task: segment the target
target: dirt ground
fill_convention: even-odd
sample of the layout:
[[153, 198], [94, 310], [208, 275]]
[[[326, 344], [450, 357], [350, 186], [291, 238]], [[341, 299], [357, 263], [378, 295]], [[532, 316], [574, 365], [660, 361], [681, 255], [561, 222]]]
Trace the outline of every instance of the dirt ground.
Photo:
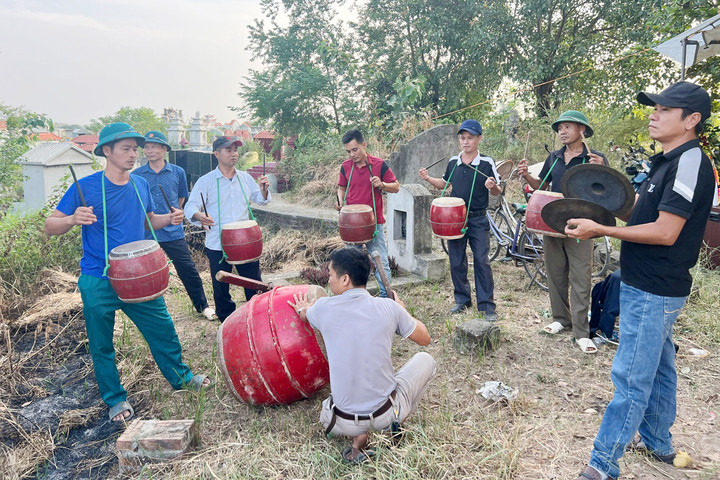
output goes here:
[[[528, 290], [525, 270], [510, 263], [493, 262], [501, 339], [497, 348], [481, 357], [460, 355], [451, 342], [455, 325], [475, 317], [472, 312], [452, 317], [445, 312], [453, 304], [450, 279], [400, 288], [409, 312], [426, 323], [434, 340], [425, 350], [399, 338], [394, 345], [396, 368], [417, 351], [426, 350], [438, 360], [438, 371], [420, 407], [406, 422], [408, 433], [399, 447], [389, 448], [384, 434], [373, 435], [370, 440], [380, 449], [374, 462], [358, 467], [341, 465], [338, 454], [348, 441], [342, 438], [325, 438], [317, 421], [320, 401], [328, 392], [327, 387], [313, 398], [286, 406], [258, 408], [241, 403], [229, 392], [215, 363], [217, 322], [209, 322], [196, 315], [176, 278], [166, 298], [183, 346], [185, 359], [196, 373], [210, 373], [218, 382], [208, 394], [173, 392], [158, 371], [136, 329], [121, 314], [116, 324], [116, 341], [121, 375], [138, 418], [174, 419], [195, 418], [200, 421], [202, 444], [198, 450], [177, 461], [150, 467], [130, 478], [392, 478], [575, 479], [585, 465], [605, 408], [613, 393], [609, 372], [615, 347], [603, 344], [596, 355], [582, 354], [567, 332], [551, 337], [540, 332], [548, 321], [548, 295], [534, 287]], [[0, 391], [0, 478], [120, 478], [113, 445], [123, 428], [109, 423], [95, 382], [79, 305], [76, 300], [72, 307], [49, 318], [3, 325]], [[687, 451], [693, 460], [692, 468], [681, 470], [652, 461], [639, 453], [627, 453], [621, 461], [622, 479], [720, 479], [720, 430], [717, 415], [720, 410], [720, 364], [716, 343], [704, 344], [705, 337], [696, 335], [693, 324], [699, 314], [690, 301], [676, 325], [679, 414], [673, 430], [676, 448]], [[485, 381], [498, 380], [520, 392], [510, 405], [489, 403], [478, 393]], [[689, 354], [689, 348], [703, 348], [711, 353], [701, 358]], [[232, 288], [234, 299], [241, 298], [240, 289]], [[210, 293], [208, 273], [202, 272]]]

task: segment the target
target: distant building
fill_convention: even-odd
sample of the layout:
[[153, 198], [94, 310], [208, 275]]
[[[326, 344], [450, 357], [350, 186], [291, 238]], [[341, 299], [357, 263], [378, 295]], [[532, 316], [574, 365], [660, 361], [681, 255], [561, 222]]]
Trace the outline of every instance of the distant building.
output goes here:
[[81, 149], [91, 154], [99, 142], [99, 135], [85, 134], [75, 137], [70, 141]]
[[33, 139], [39, 141], [60, 141], [61, 137], [53, 133], [47, 132], [38, 132], [40, 133], [35, 133], [30, 136]]
[[56, 189], [63, 189], [62, 178], [69, 174], [68, 165], [72, 165], [79, 179], [94, 172], [92, 166], [93, 160], [91, 155], [72, 143], [66, 142], [49, 142], [40, 142], [32, 149], [20, 157], [16, 162], [22, 166], [22, 173], [25, 178], [23, 183], [24, 197], [24, 203], [18, 206], [19, 210], [27, 211], [41, 209]]

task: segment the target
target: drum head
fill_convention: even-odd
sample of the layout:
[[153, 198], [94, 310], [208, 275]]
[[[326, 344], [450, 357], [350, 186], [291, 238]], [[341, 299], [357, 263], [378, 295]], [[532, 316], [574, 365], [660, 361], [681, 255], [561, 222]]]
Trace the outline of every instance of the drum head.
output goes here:
[[341, 208], [341, 212], [348, 213], [362, 213], [369, 212], [373, 210], [370, 206], [362, 204], [355, 204], [351, 205], [346, 205]]
[[432, 201], [432, 205], [440, 207], [454, 207], [458, 206], [465, 205], [465, 203], [463, 199], [456, 197], [440, 197], [436, 198]]
[[571, 168], [562, 175], [562, 190], [567, 198], [578, 198], [598, 204], [618, 216], [622, 216], [632, 208], [635, 198], [635, 192], [629, 180], [620, 172], [604, 165], [592, 164], [583, 164]]
[[504, 180], [510, 175], [513, 169], [514, 165], [511, 160], [504, 160], [496, 165], [496, 170], [501, 179]]
[[574, 218], [585, 218], [593, 220], [598, 223], [603, 225], [612, 226], [616, 225], [615, 217], [610, 211], [599, 205], [585, 200], [574, 198], [565, 198], [546, 204], [540, 213], [543, 220], [548, 226], [561, 233], [565, 233], [565, 228], [569, 219]]
[[112, 249], [109, 254], [109, 258], [114, 259], [133, 258], [145, 255], [154, 251], [160, 248], [158, 243], [153, 240], [140, 240], [120, 245]]
[[242, 229], [251, 228], [258, 225], [255, 220], [245, 220], [243, 221], [233, 222], [222, 226], [223, 230], [230, 229]]

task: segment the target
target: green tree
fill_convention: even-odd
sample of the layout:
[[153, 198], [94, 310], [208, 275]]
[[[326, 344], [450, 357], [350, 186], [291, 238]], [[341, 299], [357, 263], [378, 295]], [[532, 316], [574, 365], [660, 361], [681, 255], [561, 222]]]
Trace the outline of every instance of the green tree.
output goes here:
[[51, 132], [54, 128], [52, 120], [46, 116], [25, 110], [21, 108], [7, 106], [0, 104], [0, 118], [5, 118], [7, 131], [0, 133], [0, 209], [4, 210], [15, 201], [19, 201], [22, 196], [22, 184], [23, 180], [21, 166], [16, 163], [19, 158], [30, 149], [34, 142], [30, 135], [35, 131], [47, 129]]
[[486, 16], [498, 17], [491, 12], [498, 7], [490, 2], [478, 2], [474, 0], [451, 0], [444, 2], [425, 0], [369, 0], [361, 9], [351, 28], [355, 35], [363, 74], [363, 88], [378, 118], [386, 118], [397, 108], [392, 99], [402, 93], [397, 89], [410, 82], [422, 80], [424, 92], [415, 104], [416, 108], [433, 110], [440, 113], [449, 112], [468, 105], [474, 96], [490, 97], [503, 78], [502, 60], [505, 56], [504, 45], [496, 41], [483, 23], [477, 20]]
[[[263, 63], [263, 70], [253, 70], [241, 85], [240, 97], [244, 100], [245, 108], [235, 108], [262, 121], [271, 121], [275, 130], [284, 135], [331, 128], [339, 132], [344, 125], [352, 121], [356, 114], [353, 104], [357, 101], [354, 76], [355, 68], [353, 57], [341, 23], [337, 22], [334, 7], [339, 0], [262, 0], [262, 6], [269, 20], [256, 20], [250, 28], [248, 49]], [[289, 20], [288, 26], [279, 26], [277, 19], [281, 9]]]
[[[661, 61], [655, 54], [648, 52], [639, 57], [633, 56], [624, 61], [605, 66], [600, 65], [647, 46], [654, 40], [651, 29], [639, 28], [662, 3], [658, 0], [623, 2], [611, 0], [497, 0], [491, 16], [485, 16], [479, 19], [494, 41], [507, 47], [506, 64], [509, 77], [523, 87], [534, 85], [533, 94], [537, 113], [541, 116], [566, 101], [584, 102], [582, 105], [605, 104], [611, 99], [627, 97], [627, 93], [647, 84]], [[586, 69], [585, 73], [564, 77]]]
[[153, 130], [160, 131], [167, 134], [167, 128], [160, 116], [157, 115], [154, 110], [148, 107], [138, 107], [136, 108], [125, 106], [118, 110], [115, 114], [98, 118], [91, 121], [87, 126], [88, 130], [97, 133], [105, 126], [110, 123], [119, 122], [124, 122], [129, 124], [137, 131], [143, 134], [148, 131]]

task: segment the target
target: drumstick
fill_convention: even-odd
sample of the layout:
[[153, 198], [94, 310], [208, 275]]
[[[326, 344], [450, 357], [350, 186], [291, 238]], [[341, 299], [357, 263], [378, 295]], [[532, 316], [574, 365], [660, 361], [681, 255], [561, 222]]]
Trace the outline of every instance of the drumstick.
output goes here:
[[371, 254], [376, 269], [379, 273], [388, 298], [395, 300], [392, 289], [391, 288], [389, 279], [388, 279], [380, 258], [378, 251], [373, 251]]
[[579, 132], [581, 133], [582, 144], [583, 144], [588, 153], [591, 153], [589, 146], [588, 146], [586, 138], [583, 131]]
[[525, 149], [523, 157], [525, 159], [527, 159], [527, 156], [529, 147], [530, 131], [527, 134], [525, 146]]
[[263, 166], [262, 175], [265, 176], [266, 174], [266, 156], [264, 151], [263, 154]]
[[174, 208], [171, 204], [162, 186], [158, 184], [158, 186], [166, 203], [168, 207], [170, 212], [174, 212]]
[[[203, 207], [203, 211], [206, 216], [208, 216], [207, 211], [206, 204], [203, 195], [201, 191], [200, 195]], [[208, 226], [208, 230], [212, 228], [211, 226]]]
[[73, 179], [74, 179], [74, 183], [78, 192], [81, 203], [83, 207], [87, 207], [87, 205], [84, 196], [80, 187], [74, 170], [72, 165], [68, 165], [71, 172]]
[[425, 166], [426, 170], [428, 170], [439, 163], [448, 159], [448, 157], [446, 156], [444, 157], [443, 157], [438, 160], [430, 165], [426, 167]]

